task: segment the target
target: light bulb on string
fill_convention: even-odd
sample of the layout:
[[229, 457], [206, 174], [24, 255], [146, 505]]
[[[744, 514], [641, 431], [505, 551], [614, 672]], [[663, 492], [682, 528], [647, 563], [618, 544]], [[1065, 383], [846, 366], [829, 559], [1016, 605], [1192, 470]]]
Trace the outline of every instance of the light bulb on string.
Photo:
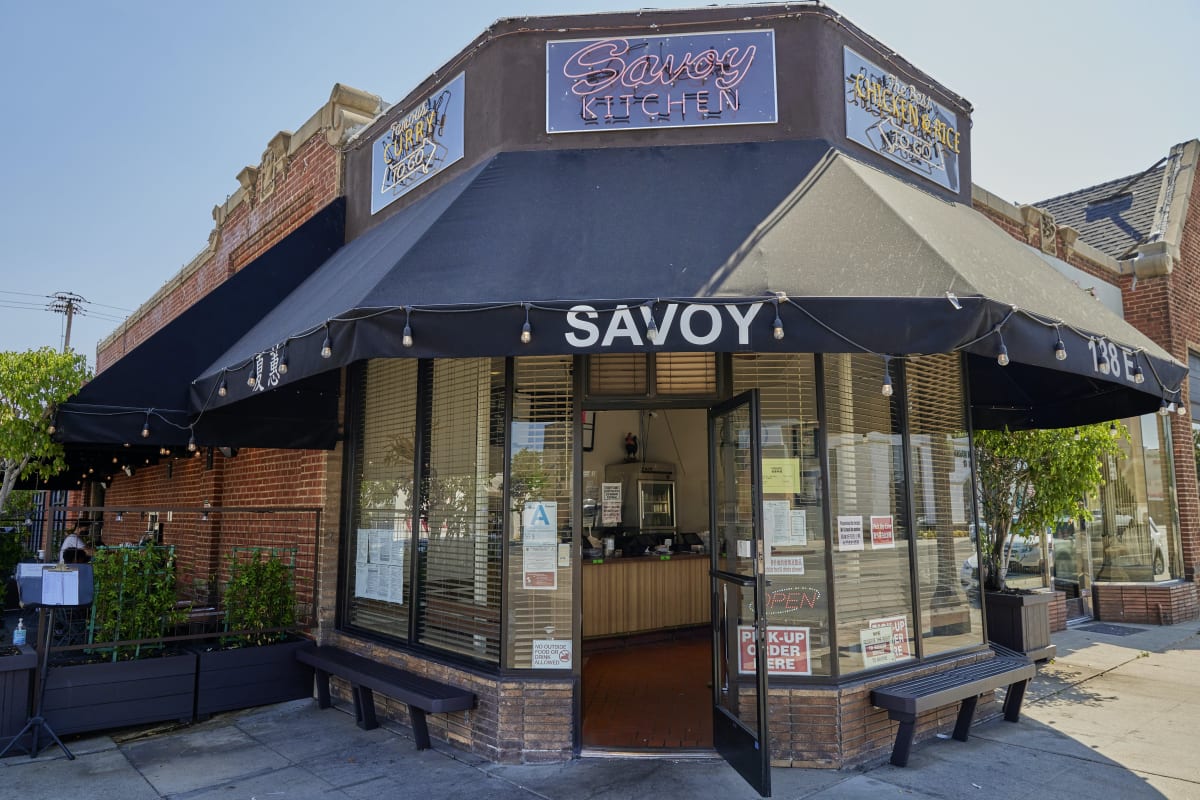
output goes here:
[[329, 327], [326, 325], [324, 338], [320, 352], [320, 356], [325, 359], [331, 358], [333, 353]]
[[1168, 408], [1167, 399], [1163, 398], [1160, 404], [1159, 413], [1161, 416], [1165, 416], [1169, 413]]
[[413, 338], [410, 323], [411, 311], [411, 307], [405, 307], [406, 318], [402, 336], [402, 345], [407, 348], [413, 346]]
[[227, 396], [228, 390], [226, 379], [222, 378], [219, 384], [217, 392], [218, 396], [223, 397]]
[[884, 356], [884, 365], [883, 380], [881, 388], [881, 392], [884, 397], [891, 397], [893, 394], [893, 386], [890, 374], [890, 356]]
[[197, 446], [193, 432], [189, 437], [187, 445], [187, 450], [190, 452], [197, 452]]
[[285, 344], [281, 349], [277, 366], [277, 370], [280, 375], [286, 374], [288, 371], [288, 354], [287, 345]]
[[1098, 354], [1099, 352], [1098, 368], [1101, 374], [1108, 375], [1110, 372], [1110, 367], [1107, 348], [1103, 340], [1098, 340]]
[[1109, 435], [1114, 438], [1117, 438], [1119, 434], [1119, 429], [1115, 421], [1110, 424], [1109, 431]]
[[1057, 361], [1062, 361], [1066, 360], [1067, 356], [1066, 348], [1061, 336], [1061, 332], [1058, 332], [1057, 340], [1054, 346], [1054, 355]]
[[1132, 372], [1132, 377], [1135, 384], [1143, 384], [1145, 379], [1144, 374], [1139, 364], [1135, 364], [1134, 368]]
[[1178, 415], [1182, 417], [1187, 416], [1188, 412], [1186, 404], [1182, 403], [1182, 398], [1177, 406], [1176, 410]]
[[143, 426], [141, 434], [142, 438], [148, 438], [150, 435], [150, 430], [149, 415], [147, 415], [146, 419]]
[[531, 327], [529, 320], [529, 316], [530, 304], [524, 304], [525, 314], [525, 319], [520, 336], [520, 341], [524, 344], [529, 344], [532, 338]]
[[653, 301], [646, 301], [644, 304], [646, 311], [647, 338], [650, 343], [655, 343], [658, 335], [658, 330], [656, 321], [653, 314], [654, 305]]
[[997, 330], [1000, 341], [996, 360], [998, 365], [1003, 366], [1007, 366], [1010, 362], [1008, 351], [1003, 339], [1002, 334]]
[[54, 422], [51, 421], [47, 429], [48, 434], [53, 435], [56, 433], [57, 428]]
[[773, 338], [778, 341], [783, 339], [785, 334], [784, 329], [779, 310], [779, 301], [775, 300], [775, 317], [772, 326]]
[[252, 389], [256, 386], [257, 382], [257, 377], [256, 373], [252, 370], [248, 376], [246, 382], [247, 386]]

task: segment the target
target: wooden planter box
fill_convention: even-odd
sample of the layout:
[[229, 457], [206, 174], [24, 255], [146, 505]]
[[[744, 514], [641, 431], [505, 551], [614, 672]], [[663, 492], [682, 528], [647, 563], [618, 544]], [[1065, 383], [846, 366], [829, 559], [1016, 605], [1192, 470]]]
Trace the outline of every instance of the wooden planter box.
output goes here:
[[1055, 598], [1054, 593], [1005, 593], [987, 592], [985, 596], [985, 608], [988, 640], [1025, 654], [1037, 662], [1054, 657], [1057, 648], [1050, 642], [1050, 604]]
[[32, 676], [37, 664], [36, 650], [28, 646], [19, 646], [19, 655], [0, 656], [0, 743], [15, 736], [22, 729], [29, 717], [30, 709]]
[[172, 720], [189, 721], [193, 720], [196, 679], [196, 656], [192, 652], [138, 660], [49, 667], [43, 702], [43, 715], [50, 726], [58, 735], [93, 731]]
[[262, 646], [208, 651], [197, 648], [198, 670], [195, 711], [196, 717], [202, 719], [219, 712], [313, 697], [313, 669], [295, 659], [295, 651], [299, 648], [313, 645], [309, 639], [297, 640]]

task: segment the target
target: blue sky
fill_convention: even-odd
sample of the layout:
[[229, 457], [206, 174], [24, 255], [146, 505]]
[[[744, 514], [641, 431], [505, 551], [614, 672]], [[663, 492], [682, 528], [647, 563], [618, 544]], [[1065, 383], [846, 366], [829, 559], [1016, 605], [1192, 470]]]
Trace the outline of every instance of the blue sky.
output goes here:
[[[35, 2], [0, 0], [0, 86], [7, 103], [0, 148], [0, 351], [61, 345], [63, 316], [39, 308], [57, 291], [77, 292], [89, 301], [87, 316], [75, 319], [71, 344], [94, 362], [95, 344], [202, 249], [213, 226], [211, 210], [237, 188], [236, 175], [244, 165], [255, 164], [276, 131], [297, 129], [327, 98], [338, 81], [397, 101], [500, 17], [625, 10], [636, 4], [617, 0], [447, 0], [426, 6], [402, 1], [210, 0], [199, 4], [155, 0]], [[973, 104], [973, 166], [975, 183], [1012, 202], [1031, 202], [1139, 171], [1163, 157], [1172, 144], [1200, 136], [1200, 106], [1194, 98], [1200, 5], [1193, 0], [1146, 0], [1140, 3], [1073, 0], [1008, 0], [1004, 3], [842, 0], [829, 5]], [[658, 0], [657, 8], [693, 7], [701, 3]]]

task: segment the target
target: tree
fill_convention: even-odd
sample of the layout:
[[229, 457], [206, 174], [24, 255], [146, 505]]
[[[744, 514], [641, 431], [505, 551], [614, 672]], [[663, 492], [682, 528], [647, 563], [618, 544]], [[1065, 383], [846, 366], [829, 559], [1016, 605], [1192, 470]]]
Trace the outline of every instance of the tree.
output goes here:
[[55, 407], [76, 392], [90, 376], [85, 357], [73, 352], [58, 352], [46, 346], [40, 349], [21, 352], [0, 352], [0, 483], [0, 508], [4, 505], [18, 479], [35, 474], [45, 477], [53, 476], [66, 467], [62, 445], [52, 441], [49, 429]]
[[1128, 432], [1119, 422], [1061, 429], [1017, 431], [999, 430], [982, 430], [975, 433], [978, 483], [984, 529], [980, 537], [982, 557], [981, 579], [985, 588], [994, 591], [1004, 589], [1008, 565], [1005, 554], [1011, 551], [1013, 539], [1017, 534], [1035, 538], [1062, 518], [1091, 518], [1084, 499], [1102, 484], [1102, 458], [1123, 455], [1119, 441], [1128, 438]]

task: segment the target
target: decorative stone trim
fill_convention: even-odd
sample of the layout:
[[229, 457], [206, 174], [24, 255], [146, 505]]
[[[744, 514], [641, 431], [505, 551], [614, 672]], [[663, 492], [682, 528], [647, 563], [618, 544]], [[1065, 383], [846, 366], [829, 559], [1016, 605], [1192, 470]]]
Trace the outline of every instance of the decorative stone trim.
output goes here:
[[[1031, 206], [1017, 206], [978, 186], [972, 185], [972, 201], [974, 206], [983, 209], [1025, 229], [1028, 243], [1031, 239], [1032, 230], [1040, 230], [1040, 222], [1035, 222], [1034, 227], [1029, 229], [1026, 215], [1041, 210]], [[1068, 259], [1073, 255], [1115, 275], [1122, 274], [1122, 263], [1079, 238], [1079, 231], [1066, 226], [1058, 226], [1057, 232], [1063, 243], [1065, 250], [1064, 254]]]
[[237, 173], [238, 189], [223, 202], [211, 208], [214, 225], [205, 248], [128, 317], [118, 328], [98, 343], [96, 352], [102, 352], [114, 344], [124, 332], [144, 318], [216, 253], [224, 225], [236, 208], [245, 201], [258, 202], [268, 197], [285, 177], [289, 158], [314, 136], [323, 133], [327, 144], [340, 147], [358, 130], [373, 121], [381, 112], [385, 104], [379, 96], [338, 83], [334, 85], [329, 100], [301, 126], [298, 132], [279, 131], [269, 142], [259, 166], [246, 166]]

